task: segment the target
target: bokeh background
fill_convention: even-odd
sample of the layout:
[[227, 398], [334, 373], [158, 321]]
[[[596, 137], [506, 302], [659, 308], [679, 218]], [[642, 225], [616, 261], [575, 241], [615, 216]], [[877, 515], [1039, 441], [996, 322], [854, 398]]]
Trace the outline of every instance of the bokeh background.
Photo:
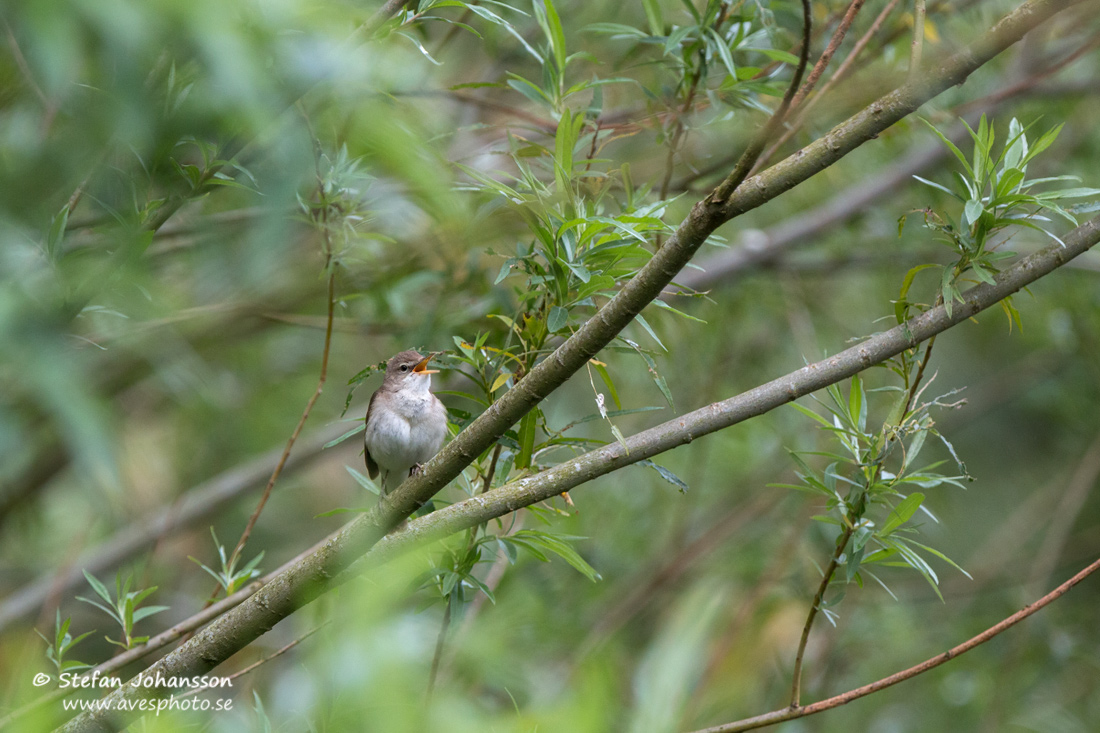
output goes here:
[[[108, 584], [128, 572], [168, 610], [138, 622], [137, 633], [151, 635], [200, 609], [213, 580], [187, 557], [217, 563], [210, 527], [232, 547], [319, 378], [326, 312], [325, 241], [302, 207], [332, 169], [356, 210], [338, 251], [334, 331], [326, 385], [243, 555], [267, 572], [337, 529], [350, 515], [316, 515], [374, 503], [345, 468], [361, 468], [358, 439], [321, 449], [360, 420], [377, 375], [358, 386], [343, 417], [351, 377], [406, 347], [448, 350], [486, 330], [497, 343], [522, 294], [522, 277], [497, 278], [505, 258], [533, 238], [519, 215], [473, 185], [460, 169], [516, 171], [509, 150], [554, 143], [555, 112], [507, 83], [544, 73], [524, 44], [547, 45], [529, 4], [445, 4], [371, 34], [372, 4], [319, 0], [10, 0], [0, 11], [0, 691], [5, 713], [34, 699], [33, 672], [54, 670], [45, 652], [58, 608], [75, 635], [94, 630], [70, 655], [91, 664], [111, 657], [118, 630], [104, 613], [76, 599], [93, 593], [78, 571], [87, 567]], [[789, 450], [828, 450], [828, 436], [789, 407], [681, 447], [657, 460], [689, 485], [684, 493], [645, 466], [615, 472], [510, 521], [564, 536], [602, 578], [594, 583], [555, 556], [547, 563], [522, 552], [514, 565], [487, 554], [477, 573], [494, 587], [494, 602], [471, 600], [453, 620], [430, 705], [425, 697], [443, 611], [438, 592], [416, 587], [442, 551], [427, 547], [350, 583], [291, 617], [216, 671], [229, 675], [328, 621], [294, 649], [235, 682], [232, 713], [150, 717], [137, 730], [683, 731], [784, 707], [797, 640], [836, 531], [810, 518], [824, 510], [819, 497], [768, 485], [795, 480]], [[894, 598], [876, 584], [848, 587], [834, 626], [819, 618], [808, 651], [803, 701], [825, 698], [914, 664], [987, 628], [1072, 575], [1100, 552], [1100, 256], [1091, 252], [1015, 297], [1022, 329], [994, 309], [938, 338], [929, 395], [960, 390], [966, 406], [933, 414], [976, 481], [929, 491], [922, 536], [973, 576], [933, 560], [944, 600], [912, 569], [882, 569]], [[651, 349], [674, 404], [669, 406], [642, 359], [616, 350], [602, 353], [625, 409], [661, 407], [614, 420], [625, 435], [785, 374], [893, 324], [892, 302], [911, 266], [951, 261], [914, 209], [952, 210], [949, 198], [911, 179], [913, 173], [949, 185], [954, 163], [926, 126], [911, 117], [804, 184], [722, 228], [682, 278], [707, 296], [675, 303], [699, 322], [651, 307], [644, 315], [665, 350], [637, 323], [625, 335]], [[683, 64], [666, 47], [592, 24], [630, 24], [646, 37], [655, 6], [670, 30], [693, 23], [686, 3], [557, 2], [576, 81], [625, 78], [574, 97], [572, 109], [593, 108], [604, 132], [594, 169], [608, 174], [610, 196], [656, 200], [670, 169], [666, 221], [673, 225], [720, 179], [785, 88], [791, 69], [763, 52], [797, 50], [800, 7], [783, 1], [735, 4], [755, 42], [733, 56], [760, 84], [733, 85], [716, 57], [685, 105]], [[786, 725], [788, 731], [1091, 731], [1100, 717], [1100, 589], [1092, 579], [1023, 625], [930, 674], [823, 715]], [[1095, 2], [1062, 14], [920, 112], [943, 131], [986, 111], [1002, 141], [1013, 116], [1038, 132], [1065, 122], [1062, 135], [1031, 171], [1100, 185]], [[912, 6], [869, 1], [836, 56], [843, 60], [881, 12], [884, 19], [847, 76], [824, 94], [783, 153], [808, 142], [905, 79], [913, 30]], [[999, 0], [929, 2], [923, 44], [927, 64], [961, 48], [1015, 5]], [[590, 380], [580, 373], [542, 405], [548, 424], [558, 428], [595, 412]], [[814, 2], [814, 60], [848, 4]], [[1037, 232], [1016, 231], [1004, 246], [1023, 253], [1048, 243]], [[55, 703], [19, 725], [50, 728], [66, 718]], [[577, 433], [612, 442], [606, 422], [590, 421]], [[871, 392], [871, 419], [885, 420], [889, 396]], [[457, 373], [437, 375], [436, 390], [467, 389]], [[935, 299], [935, 275], [914, 286], [924, 303]], [[867, 387], [892, 384], [886, 369], [869, 370]], [[927, 458], [954, 461], [930, 440]], [[475, 409], [460, 397], [443, 396], [450, 408]], [[731, 267], [731, 252], [754, 255]]]

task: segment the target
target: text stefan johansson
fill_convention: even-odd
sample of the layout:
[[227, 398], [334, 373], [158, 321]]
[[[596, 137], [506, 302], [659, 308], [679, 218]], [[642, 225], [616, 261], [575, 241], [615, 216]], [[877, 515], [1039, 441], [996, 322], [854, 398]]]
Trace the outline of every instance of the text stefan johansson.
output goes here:
[[[145, 688], [165, 688], [169, 689], [188, 688], [210, 688], [233, 687], [230, 677], [206, 676], [180, 677], [176, 676], [165, 677], [158, 671], [153, 676], [140, 673], [130, 680], [130, 684]], [[124, 684], [120, 678], [101, 674], [96, 670], [90, 675], [84, 676], [71, 672], [61, 673], [58, 677], [59, 688], [119, 688]]]

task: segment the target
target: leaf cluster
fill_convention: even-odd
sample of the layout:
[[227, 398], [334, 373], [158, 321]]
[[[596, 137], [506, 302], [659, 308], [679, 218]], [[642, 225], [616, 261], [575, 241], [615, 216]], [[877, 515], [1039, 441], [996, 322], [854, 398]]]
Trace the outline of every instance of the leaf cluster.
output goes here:
[[[924, 119], [926, 124], [952, 153], [963, 169], [954, 173], [954, 185], [950, 187], [916, 176], [918, 181], [947, 194], [961, 204], [961, 211], [956, 214], [924, 210], [924, 224], [955, 252], [958, 259], [950, 266], [926, 264], [913, 267], [906, 276], [894, 310], [899, 323], [907, 319], [912, 305], [908, 299], [909, 289], [917, 273], [930, 267], [940, 267], [942, 271], [938, 296], [950, 316], [954, 302], [962, 302], [959, 284], [964, 278], [991, 284], [1002, 262], [1016, 254], [1000, 247], [1002, 241], [994, 236], [1009, 228], [1019, 226], [1037, 231], [1063, 244], [1043, 223], [1052, 221], [1046, 214], [1061, 218], [1076, 227], [1077, 217], [1060, 203], [1065, 200], [1100, 196], [1100, 189], [1081, 187], [1040, 190], [1052, 184], [1081, 181], [1077, 177], [1064, 175], [1029, 179], [1027, 173], [1029, 163], [1054, 143], [1064, 125], [1056, 125], [1031, 142], [1027, 137], [1027, 130], [1015, 117], [1010, 121], [1007, 141], [994, 153], [996, 138], [994, 127], [983, 115], [976, 131], [963, 121], [974, 145], [969, 158], [946, 136]], [[1003, 303], [1010, 318], [1019, 326], [1019, 316], [1007, 298]], [[899, 221], [899, 232], [905, 221], [904, 215]]]
[[133, 578], [132, 573], [128, 573], [124, 581], [120, 570], [116, 575], [115, 592], [113, 597], [104, 584], [85, 569], [83, 574], [101, 601], [77, 595], [77, 599], [94, 606], [106, 613], [119, 625], [123, 636], [119, 641], [105, 636], [107, 641], [124, 649], [129, 649], [148, 640], [149, 636], [134, 636], [133, 629], [135, 624], [145, 618], [169, 609], [169, 606], [139, 606], [142, 602], [157, 590], [156, 586], [144, 589], [131, 590]]
[[[954, 449], [936, 429], [928, 410], [934, 406], [950, 406], [936, 400], [916, 406], [894, 424], [887, 420], [877, 428], [868, 425], [868, 391], [858, 375], [851, 380], [846, 398], [836, 384], [826, 389], [827, 401], [817, 400], [825, 415], [798, 404], [793, 406], [829, 435], [835, 450], [791, 452], [801, 484], [771, 484], [817, 494], [825, 498], [827, 513], [815, 516], [814, 520], [840, 528], [838, 542], [849, 542], [840, 558], [845, 581], [863, 586], [864, 573], [888, 590], [888, 586], [869, 569], [872, 565], [910, 567], [922, 575], [939, 595], [937, 574], [922, 554], [932, 555], [961, 570], [956, 564], [937, 550], [916, 540], [920, 527], [912, 521], [919, 509], [929, 520], [938, 521], [925, 504], [926, 490], [948, 485], [963, 488], [966, 471], [960, 462], [960, 475], [945, 475], [935, 471], [942, 461], [917, 468], [914, 464], [929, 436], [938, 437], [954, 455]], [[813, 468], [803, 457], [811, 455], [830, 460], [824, 469]], [[896, 403], [890, 412], [898, 414]], [[898, 399], [907, 400], [904, 391]], [[898, 390], [880, 389], [884, 393]], [[841, 598], [831, 600], [834, 606]]]

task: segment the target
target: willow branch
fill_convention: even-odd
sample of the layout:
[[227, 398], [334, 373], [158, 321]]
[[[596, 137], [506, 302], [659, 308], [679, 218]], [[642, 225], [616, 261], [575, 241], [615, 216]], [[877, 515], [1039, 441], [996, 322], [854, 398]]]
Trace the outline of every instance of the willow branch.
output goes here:
[[[153, 667], [168, 676], [191, 676], [206, 672], [267, 631], [278, 622], [336, 585], [336, 577], [445, 486], [527, 412], [561, 385], [612, 340], [636, 315], [659, 295], [719, 225], [765, 203], [833, 164], [944, 90], [960, 83], [989, 60], [1020, 39], [1030, 29], [1080, 0], [1028, 0], [968, 48], [915, 81], [911, 81], [838, 126], [798, 154], [745, 181], [724, 201], [709, 197], [698, 203], [649, 263], [584, 325], [457, 436], [415, 476], [379, 502], [375, 509], [343, 528], [325, 546], [269, 583], [245, 602], [197, 634]], [[554, 495], [590, 479], [601, 472], [585, 462], [593, 453], [562, 465], [580, 465], [574, 476], [535, 476], [433, 513], [439, 527], [458, 524], [459, 530], [548, 497], [532, 498], [551, 484], [561, 486]], [[1002, 274], [996, 285], [985, 285], [968, 292], [967, 302], [953, 308], [953, 318], [936, 308], [907, 324], [916, 332], [889, 331], [892, 340], [879, 342], [885, 359], [983, 309], [983, 298], [995, 296], [1001, 286], [1009, 288], [992, 303], [1032, 281], [1016, 267]], [[871, 351], [855, 346], [849, 360], [820, 365], [816, 374], [806, 368], [763, 389], [780, 391], [768, 400], [751, 405], [743, 420], [851, 375], [875, 362]], [[108, 711], [85, 712], [65, 726], [65, 731], [107, 730], [117, 724]], [[1043, 250], [1045, 257], [1024, 259], [1029, 268], [1049, 264], [1048, 273], [1067, 259], [1071, 240], [1079, 244], [1084, 234], [1066, 240], [1067, 247], [1059, 253]], [[667, 445], [663, 451], [694, 438], [688, 430], [667, 429], [654, 445]], [[662, 451], [627, 455], [620, 445], [612, 446], [611, 468], [618, 468]], [[128, 684], [109, 695], [114, 701], [158, 693]], [[708, 433], [732, 423], [723, 423], [730, 413], [715, 409], [713, 420], [698, 416]], [[1100, 234], [1092, 222], [1081, 229], [1086, 234]], [[462, 505], [469, 516], [456, 515], [453, 510]], [[416, 532], [410, 527], [399, 534], [408, 535]], [[497, 515], [484, 509], [496, 506]]]
[[765, 125], [753, 139], [736, 164], [733, 170], [708, 198], [709, 202], [720, 204], [727, 201], [749, 175], [768, 142], [783, 123], [799, 88], [809, 59], [812, 27], [810, 0], [802, 0], [803, 16], [803, 35], [799, 62], [789, 86], [779, 106]]
[[848, 525], [837, 541], [835, 551], [826, 569], [812, 602], [801, 634], [792, 675], [792, 682], [790, 708], [798, 708], [800, 704], [801, 682], [804, 656], [812, 626], [820, 609], [825, 595], [853, 532], [854, 526], [849, 519]]
[[550, 498], [606, 474], [689, 443], [701, 437], [756, 417], [885, 361], [973, 317], [1074, 259], [1100, 242], [1100, 217], [1096, 217], [1064, 236], [1065, 248], [1057, 243], [1024, 258], [998, 275], [992, 284], [983, 283], [965, 292], [963, 303], [955, 302], [950, 316], [941, 304], [891, 329], [875, 335], [839, 353], [733, 397], [709, 405], [628, 437], [624, 446], [617, 441], [536, 474], [444, 508], [408, 523], [407, 528], [382, 539], [363, 561], [369, 566], [384, 562], [421, 544], [433, 541]]
[[925, 0], [914, 0], [914, 17], [913, 38], [911, 42], [911, 48], [909, 72], [911, 76], [916, 75], [919, 71], [921, 65], [923, 44], [925, 28], [925, 17], [926, 11], [925, 4]]
[[[791, 102], [791, 110], [799, 111], [807, 97], [814, 88], [838, 49], [865, 0], [852, 0], [846, 12], [821, 56], [815, 64], [805, 83], [798, 90]], [[799, 114], [796, 120], [760, 157], [753, 165], [751, 171], [755, 172], [767, 162], [795, 133], [801, 123], [805, 118], [805, 114]]]
[[320, 372], [318, 383], [285, 447], [283, 452], [270, 477], [259, 501], [232, 553], [229, 564], [239, 559], [277, 480], [282, 472], [293, 448], [316, 402], [322, 393], [326, 381], [333, 328], [335, 277], [335, 266], [331, 261], [331, 255], [327, 255], [329, 260], [326, 264], [329, 270], [327, 294], [327, 316]]

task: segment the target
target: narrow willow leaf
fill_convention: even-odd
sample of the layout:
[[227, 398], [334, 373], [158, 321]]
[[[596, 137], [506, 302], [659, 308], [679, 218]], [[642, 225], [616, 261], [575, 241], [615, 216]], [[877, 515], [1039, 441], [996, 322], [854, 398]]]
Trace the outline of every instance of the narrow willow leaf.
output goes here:
[[539, 408], [535, 408], [524, 415], [521, 421], [519, 436], [520, 451], [515, 463], [516, 468], [523, 469], [530, 467], [533, 451], [536, 428], [536, 416]]
[[327, 449], [338, 444], [364, 430], [365, 428], [365, 424], [361, 419], [356, 419], [356, 422], [360, 423], [356, 427], [337, 438], [334, 439], [324, 444], [323, 449]]
[[918, 492], [914, 492], [897, 505], [892, 511], [879, 533], [883, 537], [890, 535], [896, 529], [909, 520], [918, 509], [925, 498], [924, 494]]
[[371, 479], [349, 466], [345, 466], [347, 471], [356, 481], [361, 487], [376, 495], [380, 495], [380, 490]]
[[667, 352], [667, 349], [656, 334], [652, 328], [641, 314], [637, 314], [635, 319], [646, 331], [661, 348], [663, 350]]
[[657, 472], [664, 480], [676, 487], [682, 493], [686, 493], [689, 489], [688, 484], [668, 469], [650, 460], [646, 459], [639, 462], [639, 465], [645, 466], [650, 468]]

